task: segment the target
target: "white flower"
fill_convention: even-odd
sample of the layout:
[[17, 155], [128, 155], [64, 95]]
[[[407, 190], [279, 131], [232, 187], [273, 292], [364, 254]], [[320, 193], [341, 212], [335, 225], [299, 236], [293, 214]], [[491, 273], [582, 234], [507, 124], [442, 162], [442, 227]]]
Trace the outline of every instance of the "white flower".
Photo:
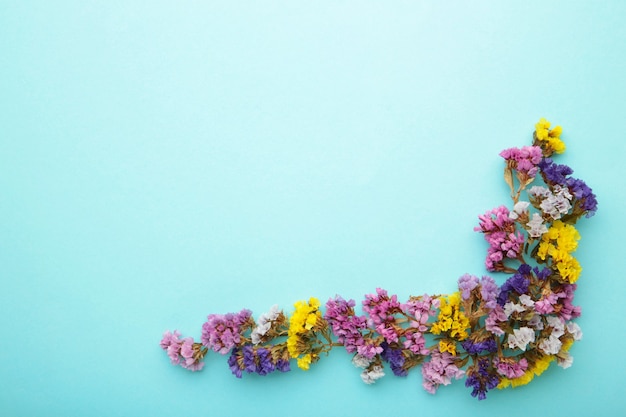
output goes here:
[[519, 296], [519, 300], [521, 304], [527, 307], [532, 307], [534, 306], [534, 302], [529, 295], [525, 294], [523, 294]]
[[564, 330], [565, 328], [564, 324], [560, 318], [553, 316], [549, 316], [546, 318], [547, 324], [548, 326], [553, 328], [551, 335], [551, 336], [560, 337], [564, 334]]
[[519, 304], [514, 303], [510, 302], [507, 302], [504, 306], [504, 312], [508, 318], [515, 312], [519, 312], [521, 313], [525, 311], [525, 308]]
[[551, 334], [548, 339], [544, 339], [540, 342], [539, 347], [542, 351], [546, 353], [546, 354], [555, 355], [560, 351], [562, 344], [558, 337], [553, 334]]
[[560, 358], [562, 357], [557, 356], [557, 365], [565, 369], [569, 368], [573, 363], [574, 358], [570, 354], [566, 352], [565, 354], [565, 358]]
[[551, 194], [549, 190], [545, 187], [539, 186], [533, 186], [528, 190], [528, 194], [535, 197], [547, 197]]
[[365, 370], [361, 373], [361, 379], [367, 384], [372, 384], [374, 383], [385, 375], [382, 367], [380, 366], [374, 366], [372, 370], [369, 371]]
[[528, 208], [530, 204], [529, 202], [523, 201], [519, 201], [514, 205], [513, 209], [509, 214], [509, 218], [514, 220], [518, 218], [521, 215], [528, 212]]
[[369, 366], [370, 364], [370, 360], [366, 357], [362, 355], [358, 354], [357, 354], [352, 358], [352, 363], [357, 367], [361, 368], [365, 368]]
[[270, 329], [273, 321], [277, 319], [280, 312], [277, 305], [273, 305], [267, 313], [264, 313], [259, 317], [258, 324], [251, 332], [251, 339], [253, 344], [257, 344], [261, 342], [262, 338]]
[[543, 322], [540, 315], [535, 315], [528, 321], [528, 325], [536, 330], [543, 330], [544, 328]]
[[514, 335], [509, 334], [508, 339], [509, 348], [513, 349], [517, 347], [525, 351], [528, 344], [535, 341], [535, 332], [533, 329], [526, 327], [522, 327], [519, 329], [514, 329]]
[[540, 237], [540, 236], [548, 231], [546, 226], [543, 221], [543, 219], [538, 213], [534, 213], [532, 219], [526, 225], [531, 228], [528, 232], [531, 237], [536, 238]]
[[569, 321], [566, 326], [568, 333], [570, 333], [573, 337], [575, 341], [578, 341], [582, 339], [583, 334], [581, 329], [576, 323]]

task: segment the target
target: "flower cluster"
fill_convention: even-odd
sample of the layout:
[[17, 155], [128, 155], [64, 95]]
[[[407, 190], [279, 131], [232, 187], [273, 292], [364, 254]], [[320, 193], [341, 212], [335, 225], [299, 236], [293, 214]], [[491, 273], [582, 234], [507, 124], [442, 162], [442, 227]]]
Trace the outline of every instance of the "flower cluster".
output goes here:
[[212, 313], [203, 325], [200, 342], [184, 337], [177, 331], [164, 333], [160, 345], [172, 363], [192, 371], [202, 370], [209, 349], [228, 356], [227, 363], [232, 373], [240, 379], [244, 373], [264, 376], [275, 371], [288, 372], [294, 359], [298, 368], [305, 371], [336, 347], [342, 347], [350, 354], [363, 382], [371, 385], [384, 376], [387, 366], [395, 376], [405, 377], [420, 364], [424, 390], [433, 395], [440, 386], [464, 377], [472, 396], [482, 401], [491, 390], [524, 385], [543, 373], [553, 362], [565, 369], [573, 364], [570, 347], [583, 336], [581, 329], [573, 320], [581, 315], [581, 308], [574, 305], [574, 295], [582, 269], [574, 256], [581, 236], [574, 226], [579, 219], [593, 216], [597, 209], [596, 196], [582, 180], [571, 177], [571, 167], [554, 163], [550, 156], [564, 152], [560, 126], [551, 130], [549, 121], [542, 119], [536, 125], [532, 146], [505, 149], [500, 155], [506, 160], [504, 179], [511, 189], [511, 206], [502, 205], [478, 216], [479, 222], [475, 230], [483, 234], [488, 245], [485, 263], [487, 271], [509, 274], [499, 285], [493, 277], [464, 274], [458, 280], [458, 291], [447, 295], [410, 296], [405, 302], [381, 288], [364, 296], [359, 314], [355, 300], [346, 300], [338, 295], [325, 302], [325, 312], [317, 298], [297, 302], [289, 315], [276, 305], [255, 320], [249, 310], [221, 315]]

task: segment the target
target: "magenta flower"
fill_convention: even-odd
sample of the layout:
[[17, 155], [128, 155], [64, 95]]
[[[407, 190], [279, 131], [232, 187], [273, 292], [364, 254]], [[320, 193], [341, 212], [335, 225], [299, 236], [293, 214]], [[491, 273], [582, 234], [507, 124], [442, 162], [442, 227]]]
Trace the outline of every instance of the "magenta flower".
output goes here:
[[214, 351], [222, 354], [226, 354], [236, 345], [240, 343], [241, 339], [241, 334], [244, 330], [244, 325], [248, 322], [251, 317], [251, 310], [244, 309], [237, 313], [229, 313], [225, 315], [212, 314], [208, 316], [208, 321], [203, 324], [201, 340], [203, 344]]

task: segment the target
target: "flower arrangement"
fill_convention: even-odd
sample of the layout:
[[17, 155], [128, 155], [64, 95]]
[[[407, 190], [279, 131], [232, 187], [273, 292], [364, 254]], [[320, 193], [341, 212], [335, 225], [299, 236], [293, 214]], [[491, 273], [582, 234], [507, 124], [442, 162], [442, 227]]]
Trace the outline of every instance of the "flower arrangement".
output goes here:
[[353, 355], [352, 364], [362, 369], [360, 377], [368, 385], [385, 375], [386, 366], [397, 376], [404, 376], [420, 364], [424, 389], [433, 395], [440, 386], [464, 377], [473, 397], [483, 400], [490, 389], [522, 386], [544, 372], [554, 360], [562, 368], [570, 367], [574, 358], [568, 353], [574, 341], [582, 339], [581, 328], [572, 320], [581, 315], [581, 309], [573, 304], [577, 281], [582, 269], [574, 255], [580, 236], [574, 226], [580, 218], [593, 216], [597, 208], [596, 196], [582, 180], [572, 177], [572, 168], [554, 163], [551, 156], [564, 152], [560, 126], [551, 129], [548, 121], [541, 119], [535, 126], [532, 146], [506, 149], [499, 154], [505, 159], [504, 178], [511, 191], [512, 207], [500, 206], [479, 216], [479, 225], [473, 229], [483, 234], [488, 244], [485, 266], [488, 271], [510, 274], [501, 286], [490, 276], [477, 277], [466, 273], [458, 279], [458, 291], [453, 294], [412, 296], [403, 302], [380, 287], [361, 302], [363, 314], [357, 314], [355, 301], [336, 296], [327, 301], [323, 309], [317, 298], [296, 302], [289, 316], [275, 305], [255, 321], [249, 310], [226, 314], [211, 314], [203, 325], [200, 341], [182, 337], [178, 331], [164, 333], [160, 344], [174, 364], [193, 371], [200, 371], [209, 350], [228, 356], [227, 364], [238, 379], [245, 373], [266, 374], [291, 371], [293, 358], [298, 368], [306, 371], [333, 348], [341, 347]]

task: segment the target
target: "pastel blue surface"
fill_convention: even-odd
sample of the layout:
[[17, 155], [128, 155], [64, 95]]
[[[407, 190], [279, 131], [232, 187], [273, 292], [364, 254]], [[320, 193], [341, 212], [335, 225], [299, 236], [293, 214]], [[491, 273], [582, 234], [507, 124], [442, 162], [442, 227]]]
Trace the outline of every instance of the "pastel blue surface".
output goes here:
[[[0, 1], [0, 325], [3, 333], [0, 353], [0, 414], [4, 416], [339, 415], [435, 415], [528, 416], [529, 410], [547, 410], [552, 415], [613, 415], [626, 407], [623, 312], [626, 285], [621, 268], [624, 244], [626, 98], [626, 2], [373, 2], [130, 2]], [[528, 386], [492, 393], [480, 404], [459, 381], [431, 396], [422, 390], [419, 370], [402, 379], [389, 375], [372, 387], [362, 383], [346, 352], [335, 350], [307, 373], [297, 370], [285, 375], [232, 377], [222, 356], [209, 354], [205, 371], [193, 374], [170, 364], [158, 345], [163, 330], [175, 328], [198, 339], [206, 314], [252, 309], [256, 316], [276, 303], [289, 312], [294, 301], [314, 296], [324, 300], [337, 294], [357, 299], [381, 286], [401, 296], [452, 292], [462, 273], [484, 274], [485, 242], [472, 230], [480, 213], [508, 201], [499, 150], [529, 144], [535, 122], [542, 116], [563, 126], [568, 151], [558, 159], [594, 188], [599, 200], [598, 216], [580, 223], [579, 259], [584, 269], [575, 301], [582, 306], [584, 339], [573, 347], [574, 365], [566, 370], [554, 366]]]

